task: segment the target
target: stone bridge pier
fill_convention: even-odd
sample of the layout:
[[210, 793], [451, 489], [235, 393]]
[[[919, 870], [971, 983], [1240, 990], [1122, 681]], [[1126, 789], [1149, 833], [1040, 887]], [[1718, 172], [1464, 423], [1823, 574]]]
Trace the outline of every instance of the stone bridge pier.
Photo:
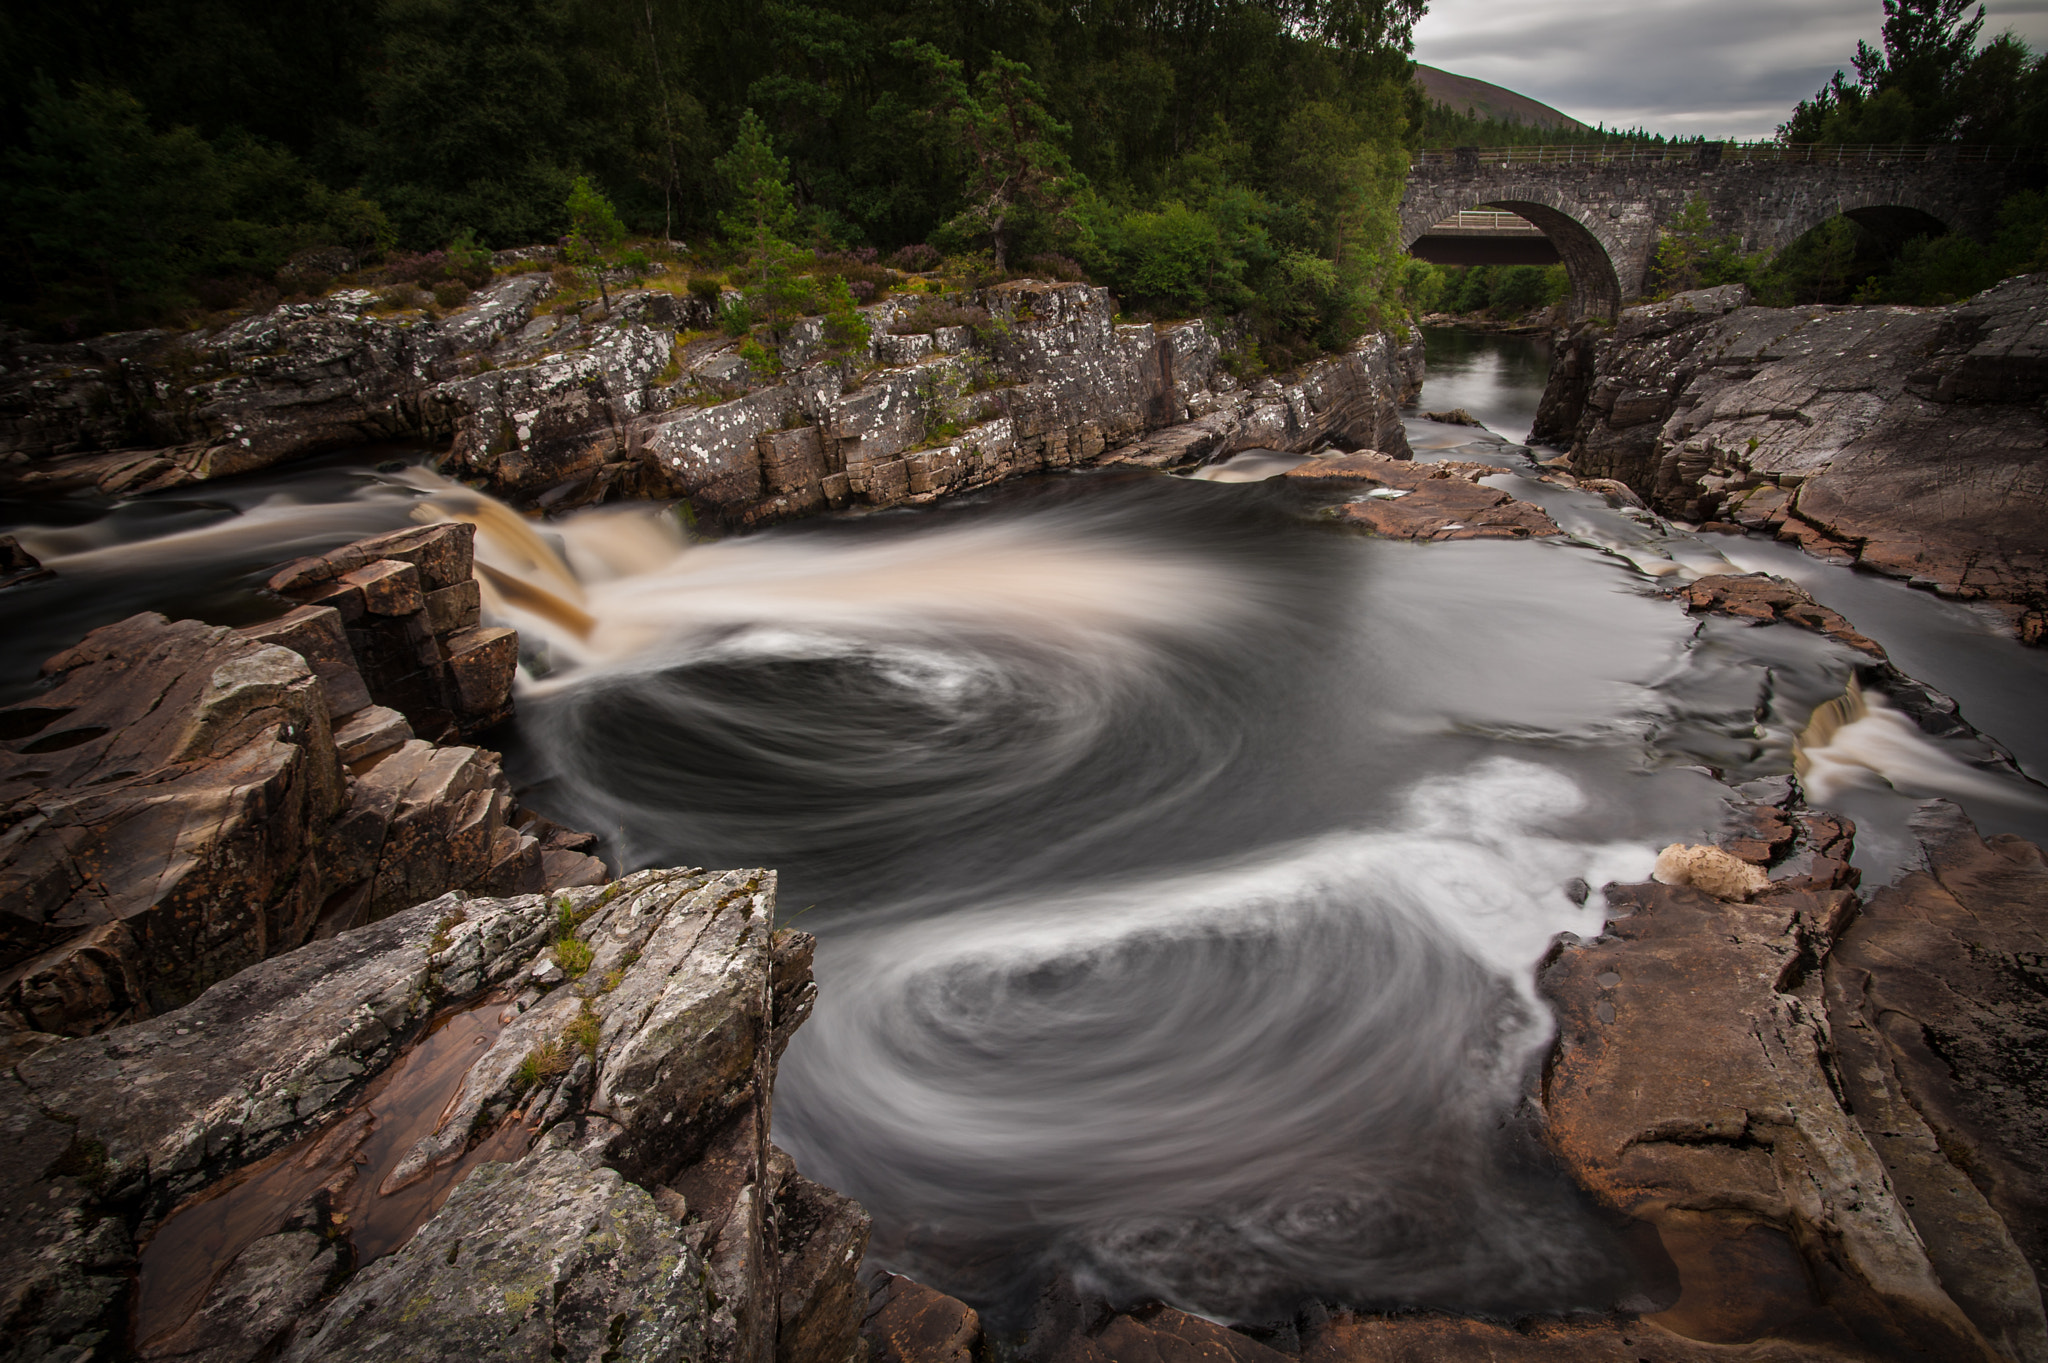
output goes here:
[[1550, 237], [1570, 274], [1572, 318], [1616, 315], [1620, 307], [1646, 294], [1659, 235], [1696, 196], [1705, 198], [1717, 231], [1736, 234], [1746, 252], [1777, 252], [1837, 214], [1901, 243], [1915, 236], [1950, 231], [1988, 240], [1999, 205], [2008, 194], [2044, 183], [2044, 166], [2030, 161], [1987, 162], [1960, 159], [1953, 148], [1825, 149], [1845, 159], [1821, 162], [1797, 158], [1800, 148], [1729, 148], [1708, 144], [1667, 154], [1661, 149], [1543, 147], [1420, 154], [1409, 175], [1401, 212], [1403, 247], [1410, 246], [1434, 224], [1464, 209], [1485, 208], [1516, 212]]

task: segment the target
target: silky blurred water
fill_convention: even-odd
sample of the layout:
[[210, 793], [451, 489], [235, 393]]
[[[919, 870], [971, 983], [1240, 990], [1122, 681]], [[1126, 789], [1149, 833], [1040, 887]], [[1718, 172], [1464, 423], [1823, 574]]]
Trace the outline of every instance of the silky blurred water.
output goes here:
[[[1159, 1298], [1220, 1319], [1267, 1320], [1307, 1300], [1516, 1314], [1625, 1306], [1642, 1291], [1626, 1234], [1558, 1174], [1529, 1129], [1524, 1094], [1551, 1036], [1533, 972], [1557, 934], [1599, 932], [1602, 883], [1643, 878], [1664, 843], [1708, 837], [1727, 815], [1730, 784], [1787, 773], [1807, 718], [1848, 686], [1858, 658], [1817, 634], [1687, 617], [1663, 590], [1692, 576], [1757, 564], [1792, 573], [1844, 611], [2027, 761], [2040, 761], [2039, 656], [1989, 634], [1978, 616], [1746, 539], [1702, 538], [1553, 483], [1501, 435], [1416, 420], [1417, 455], [1495, 462], [1494, 483], [1549, 508], [1565, 539], [1418, 545], [1372, 540], [1316, 520], [1313, 496], [1272, 477], [1299, 458], [1248, 451], [1194, 478], [1118, 470], [1034, 479], [924, 509], [807, 522], [717, 542], [696, 541], [668, 508], [624, 505], [531, 520], [427, 469], [424, 452], [370, 451], [173, 496], [15, 508], [20, 533], [58, 577], [0, 594], [12, 694], [31, 687], [35, 662], [93, 626], [148, 607], [230, 623], [274, 609], [256, 589], [271, 564], [420, 519], [474, 520], [488, 615], [519, 627], [527, 669], [507, 745], [529, 803], [600, 834], [619, 863], [777, 867], [784, 921], [818, 935], [819, 1004], [782, 1062], [775, 1134], [807, 1173], [859, 1199], [875, 1217], [871, 1258], [1014, 1321], [1055, 1272], [1117, 1302]], [[1870, 823], [1861, 864], [1880, 881], [1905, 863], [1904, 822], [1924, 795], [1956, 797], [1987, 826], [2048, 835], [2039, 790], [1969, 740], [1929, 740], [1874, 696], [1869, 725], [1845, 725], [1814, 761], [1831, 797]], [[1433, 338], [1423, 409], [1461, 406], [1516, 433], [1534, 412], [1541, 367], [1521, 338]]]

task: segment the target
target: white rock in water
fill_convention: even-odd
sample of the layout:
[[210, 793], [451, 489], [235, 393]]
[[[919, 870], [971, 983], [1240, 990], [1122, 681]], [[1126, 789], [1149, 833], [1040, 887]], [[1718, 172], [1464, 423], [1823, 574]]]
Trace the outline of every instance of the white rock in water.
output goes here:
[[1766, 887], [1770, 881], [1764, 870], [1741, 860], [1717, 847], [1673, 843], [1660, 852], [1652, 874], [1655, 880], [1665, 884], [1690, 886], [1719, 899], [1745, 901]]

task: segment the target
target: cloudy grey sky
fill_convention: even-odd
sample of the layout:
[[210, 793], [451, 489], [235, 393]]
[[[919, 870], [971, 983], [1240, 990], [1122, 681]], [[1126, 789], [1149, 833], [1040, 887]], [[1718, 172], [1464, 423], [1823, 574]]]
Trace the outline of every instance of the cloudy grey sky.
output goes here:
[[[1587, 122], [1676, 134], [1731, 138], [1769, 137], [1797, 100], [1812, 94], [1837, 67], [1848, 67], [1858, 37], [1876, 42], [1882, 20], [1882, 0], [1431, 0], [1430, 11], [1416, 29], [1416, 60], [1516, 90]], [[2009, 27], [2037, 51], [2048, 45], [2048, 0], [1985, 0], [1987, 36]]]

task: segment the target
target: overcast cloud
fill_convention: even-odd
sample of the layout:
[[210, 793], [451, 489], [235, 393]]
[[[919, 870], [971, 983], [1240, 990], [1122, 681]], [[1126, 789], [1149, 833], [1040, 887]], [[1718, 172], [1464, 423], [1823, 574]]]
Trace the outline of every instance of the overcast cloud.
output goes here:
[[[1882, 22], [1882, 0], [1431, 0], [1430, 11], [1416, 28], [1416, 60], [1456, 73], [1482, 79], [1539, 100], [1587, 123], [1676, 134], [1745, 139], [1771, 136], [1799, 99], [1812, 95], [1837, 67], [1847, 68], [1859, 37], [1875, 42]], [[2048, 0], [1986, 0], [1986, 36], [2010, 28], [2037, 51], [2048, 44]]]

